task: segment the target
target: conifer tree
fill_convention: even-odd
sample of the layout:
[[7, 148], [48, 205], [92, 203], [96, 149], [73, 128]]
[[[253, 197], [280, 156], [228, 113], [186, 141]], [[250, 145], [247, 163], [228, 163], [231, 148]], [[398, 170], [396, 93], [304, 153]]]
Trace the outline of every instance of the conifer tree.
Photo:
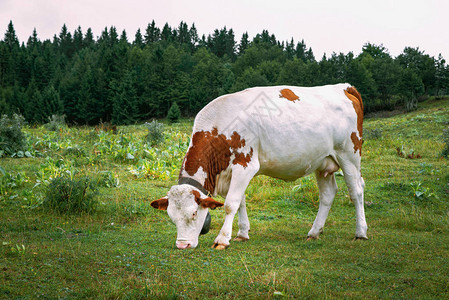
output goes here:
[[167, 119], [168, 119], [170, 123], [173, 123], [178, 121], [181, 115], [181, 111], [180, 111], [179, 107], [175, 101], [170, 108], [167, 115]]
[[156, 27], [155, 21], [153, 19], [152, 23], [147, 26], [145, 34], [145, 44], [148, 45], [153, 43], [159, 41], [160, 37], [160, 29]]
[[141, 28], [139, 28], [136, 33], [135, 36], [134, 43], [133, 41], [133, 46], [136, 46], [140, 48], [143, 48], [143, 42], [142, 35], [140, 29]]
[[133, 82], [135, 82], [135, 72], [127, 72], [124, 77], [123, 80], [118, 88], [115, 92], [113, 99], [112, 124], [122, 125], [120, 124], [128, 125], [133, 123], [138, 120], [137, 94]]

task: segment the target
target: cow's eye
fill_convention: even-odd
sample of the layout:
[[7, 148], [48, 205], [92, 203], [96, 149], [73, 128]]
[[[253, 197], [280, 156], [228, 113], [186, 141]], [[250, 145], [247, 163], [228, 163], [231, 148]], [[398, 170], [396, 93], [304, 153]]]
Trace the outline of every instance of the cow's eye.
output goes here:
[[195, 218], [197, 215], [197, 211], [195, 211], [192, 216], [192, 218]]

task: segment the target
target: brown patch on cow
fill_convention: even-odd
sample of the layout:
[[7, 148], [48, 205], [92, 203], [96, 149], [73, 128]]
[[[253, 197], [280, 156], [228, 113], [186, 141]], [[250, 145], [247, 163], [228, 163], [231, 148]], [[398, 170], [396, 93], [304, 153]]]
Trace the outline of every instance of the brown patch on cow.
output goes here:
[[289, 89], [283, 89], [279, 92], [282, 93], [278, 96], [281, 98], [284, 98], [290, 101], [294, 102], [295, 100], [299, 100], [299, 98], [294, 92]]
[[198, 205], [200, 204], [201, 196], [199, 192], [195, 190], [192, 190], [191, 192], [194, 196], [195, 197], [195, 201]]
[[204, 184], [204, 188], [213, 194], [215, 188], [217, 175], [228, 168], [230, 164], [231, 156], [235, 155], [232, 164], [239, 164], [244, 167], [247, 167], [252, 158], [253, 152], [252, 146], [250, 152], [245, 155], [238, 150], [246, 146], [246, 142], [235, 130], [229, 139], [223, 134], [219, 134], [216, 127], [211, 131], [199, 131], [194, 134], [192, 138], [192, 145], [189, 149], [184, 159], [183, 168], [180, 173], [184, 170], [191, 176], [195, 175], [201, 166], [207, 177]]
[[359, 139], [354, 131], [351, 135], [351, 138], [353, 142], [354, 146], [354, 154], [358, 150], [360, 150], [360, 154], [361, 156], [361, 151], [363, 131], [363, 102], [360, 93], [358, 92], [356, 88], [351, 86], [352, 87], [349, 87], [345, 90], [344, 91], [347, 97], [352, 103], [357, 116], [357, 128], [359, 135]]
[[353, 143], [354, 147], [354, 152], [355, 154], [358, 150], [360, 155], [361, 155], [362, 143], [363, 143], [362, 139], [359, 139], [356, 133], [357, 132], [352, 132], [351, 135], [351, 139]]
[[193, 194], [195, 198], [195, 202], [199, 205], [200, 205], [204, 208], [208, 208], [215, 209], [216, 207], [220, 207], [224, 205], [223, 203], [218, 202], [210, 197], [202, 198], [199, 192], [195, 190], [192, 190], [191, 193]]
[[246, 168], [251, 160], [252, 154], [253, 156], [253, 150], [252, 147], [250, 151], [248, 154], [238, 153], [235, 154], [235, 157], [232, 163], [235, 165], [235, 164], [239, 164]]
[[164, 197], [157, 200], [154, 200], [150, 205], [154, 208], [161, 210], [167, 210], [168, 204], [168, 198]]

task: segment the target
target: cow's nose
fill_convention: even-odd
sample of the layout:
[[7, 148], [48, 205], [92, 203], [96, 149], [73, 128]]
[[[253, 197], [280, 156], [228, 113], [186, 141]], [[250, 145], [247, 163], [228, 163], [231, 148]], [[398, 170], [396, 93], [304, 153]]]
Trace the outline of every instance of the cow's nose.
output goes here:
[[177, 248], [180, 249], [187, 249], [191, 247], [191, 244], [189, 243], [176, 243]]

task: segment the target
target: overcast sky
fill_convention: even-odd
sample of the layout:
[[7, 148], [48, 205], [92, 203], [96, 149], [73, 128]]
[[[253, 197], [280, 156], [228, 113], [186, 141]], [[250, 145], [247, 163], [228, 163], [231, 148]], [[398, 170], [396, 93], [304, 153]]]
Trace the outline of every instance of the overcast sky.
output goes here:
[[25, 43], [35, 27], [41, 40], [50, 39], [61, 31], [62, 25], [66, 24], [71, 33], [80, 25], [84, 34], [89, 27], [93, 30], [95, 36], [99, 36], [105, 27], [115, 26], [120, 34], [124, 28], [131, 43], [138, 28], [144, 32], [148, 24], [154, 19], [158, 27], [162, 28], [167, 21], [171, 27], [177, 27], [181, 21], [196, 25], [199, 35], [208, 34], [225, 26], [234, 30], [237, 43], [245, 31], [252, 37], [266, 29], [280, 40], [289, 40], [293, 37], [296, 42], [304, 39], [307, 47], [311, 47], [318, 61], [325, 52], [328, 56], [334, 52], [347, 53], [351, 51], [358, 55], [366, 42], [384, 45], [394, 57], [399, 55], [406, 46], [417, 47], [436, 58], [440, 52], [449, 62], [449, 1], [445, 0], [339, 0], [282, 0], [260, 1], [238, 0], [215, 1], [211, 0], [190, 0], [186, 1], [174, 0], [43, 0], [0, 0], [0, 38], [3, 39], [8, 24], [11, 19], [20, 41]]

